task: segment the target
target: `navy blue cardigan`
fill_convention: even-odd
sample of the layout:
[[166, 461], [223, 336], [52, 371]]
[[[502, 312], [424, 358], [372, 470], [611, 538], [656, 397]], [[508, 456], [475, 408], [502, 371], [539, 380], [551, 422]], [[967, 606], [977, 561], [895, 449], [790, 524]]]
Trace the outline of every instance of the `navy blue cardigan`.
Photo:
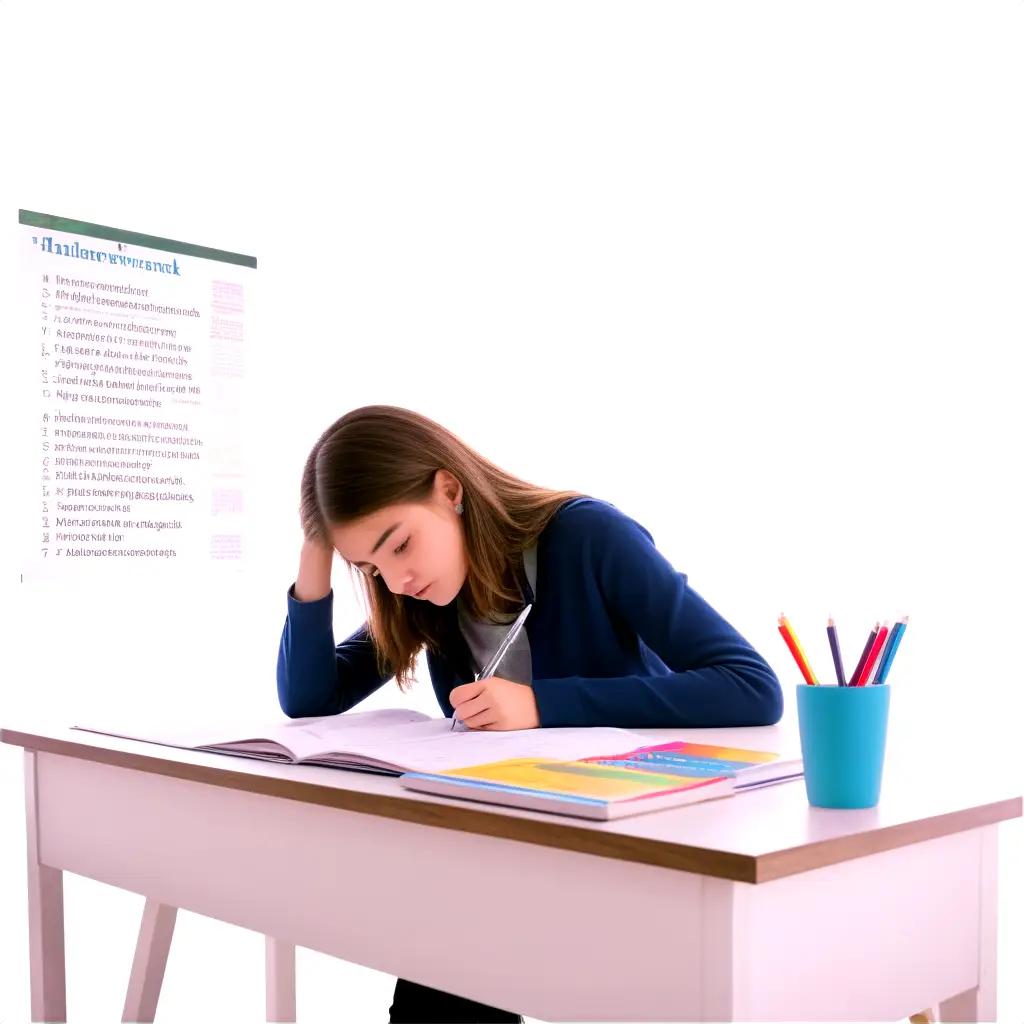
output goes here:
[[[778, 678], [763, 657], [691, 587], [655, 547], [650, 532], [611, 504], [590, 497], [571, 499], [562, 506], [538, 538], [536, 592], [527, 595], [535, 604], [524, 624], [532, 654], [533, 686], [542, 726], [701, 727], [770, 725], [782, 718], [783, 698]], [[393, 676], [380, 674], [365, 624], [335, 646], [332, 621], [333, 591], [321, 600], [300, 603], [291, 588], [276, 670], [281, 709], [290, 717], [329, 715], [349, 710]], [[439, 706], [447, 717], [454, 712], [447, 696], [456, 685], [473, 680], [468, 647], [458, 626], [455, 601], [444, 607], [446, 638], [443, 655], [428, 651], [426, 659]]]

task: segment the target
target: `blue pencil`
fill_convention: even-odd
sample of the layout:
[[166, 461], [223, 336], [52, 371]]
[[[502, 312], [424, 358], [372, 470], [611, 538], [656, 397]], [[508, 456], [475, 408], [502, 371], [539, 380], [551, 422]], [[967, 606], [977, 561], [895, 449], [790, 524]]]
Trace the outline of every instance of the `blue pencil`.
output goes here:
[[900, 641], [909, 621], [909, 616], [905, 615], [899, 620], [891, 634], [881, 657], [878, 670], [872, 685], [884, 684]]

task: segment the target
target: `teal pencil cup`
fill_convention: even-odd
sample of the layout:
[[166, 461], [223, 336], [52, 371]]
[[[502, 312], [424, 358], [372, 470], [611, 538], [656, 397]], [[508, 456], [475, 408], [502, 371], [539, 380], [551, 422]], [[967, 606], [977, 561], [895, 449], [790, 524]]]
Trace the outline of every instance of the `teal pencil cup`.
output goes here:
[[858, 687], [798, 684], [797, 689], [797, 705], [806, 792], [810, 805], [825, 808], [868, 808], [876, 806], [879, 801], [883, 771], [891, 686], [884, 684]]

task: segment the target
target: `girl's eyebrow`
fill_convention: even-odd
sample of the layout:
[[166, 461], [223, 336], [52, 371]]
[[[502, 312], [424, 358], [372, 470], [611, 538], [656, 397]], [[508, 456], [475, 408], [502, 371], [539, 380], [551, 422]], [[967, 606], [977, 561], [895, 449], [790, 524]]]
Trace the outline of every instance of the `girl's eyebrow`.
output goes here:
[[[402, 524], [399, 522], [391, 526], [384, 532], [371, 550], [371, 554], [376, 552], [396, 530], [400, 528]], [[354, 566], [371, 566], [373, 563], [363, 562], [353, 562]]]

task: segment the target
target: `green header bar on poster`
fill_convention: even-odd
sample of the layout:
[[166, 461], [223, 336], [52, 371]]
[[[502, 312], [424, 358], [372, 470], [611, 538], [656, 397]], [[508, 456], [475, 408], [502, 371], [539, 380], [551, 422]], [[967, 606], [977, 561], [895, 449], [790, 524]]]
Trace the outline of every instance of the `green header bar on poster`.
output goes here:
[[84, 235], [122, 243], [244, 266], [255, 269], [258, 261], [254, 257], [144, 234], [26, 210], [19, 210], [19, 223], [52, 230]]

